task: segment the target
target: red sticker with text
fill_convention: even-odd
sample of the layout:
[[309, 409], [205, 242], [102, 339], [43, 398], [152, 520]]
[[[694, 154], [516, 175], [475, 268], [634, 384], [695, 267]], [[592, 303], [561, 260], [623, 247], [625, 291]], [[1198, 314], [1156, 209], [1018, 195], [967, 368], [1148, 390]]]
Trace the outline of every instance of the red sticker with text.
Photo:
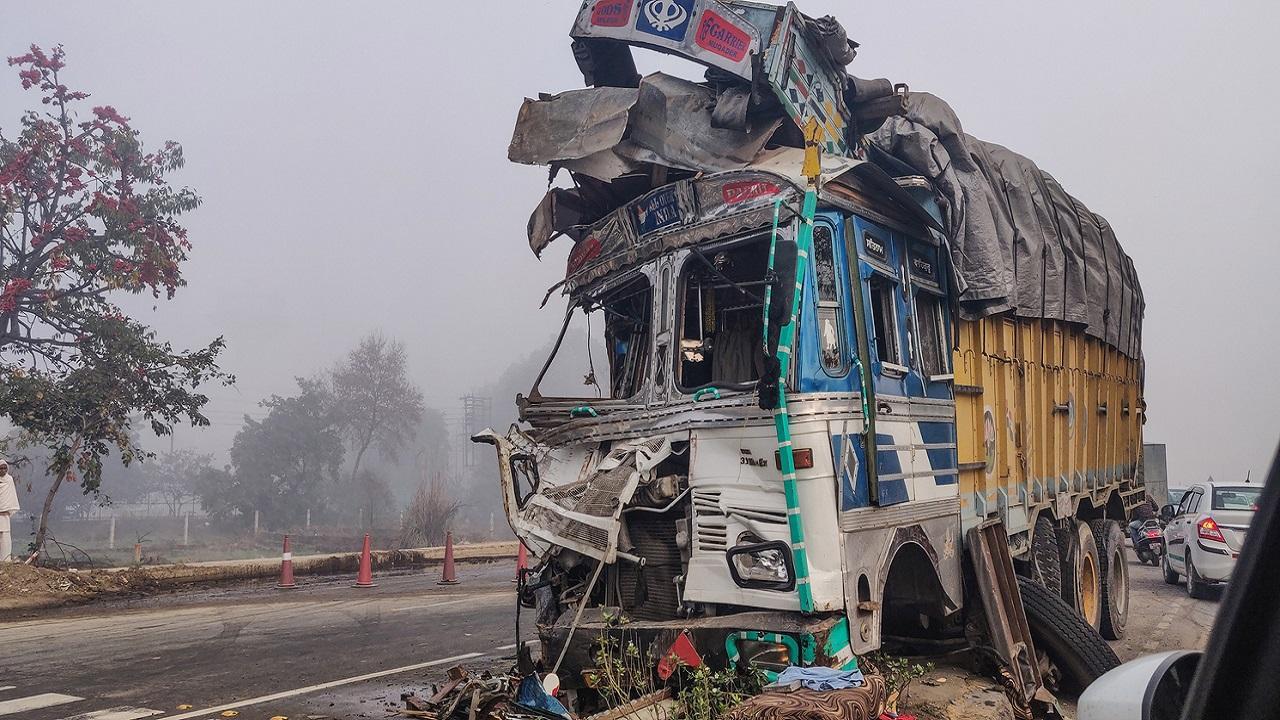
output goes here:
[[756, 198], [777, 195], [780, 191], [779, 185], [765, 181], [740, 181], [725, 184], [722, 189], [722, 196], [725, 203], [730, 204], [737, 204]]
[[569, 255], [566, 275], [572, 275], [586, 264], [600, 255], [603, 246], [597, 237], [592, 236], [575, 245]]
[[590, 23], [598, 27], [622, 27], [628, 24], [631, 12], [632, 0], [599, 0], [593, 10]]
[[742, 61], [750, 50], [751, 36], [745, 31], [737, 27], [712, 10], [705, 10], [695, 38], [696, 44], [702, 48], [736, 62]]

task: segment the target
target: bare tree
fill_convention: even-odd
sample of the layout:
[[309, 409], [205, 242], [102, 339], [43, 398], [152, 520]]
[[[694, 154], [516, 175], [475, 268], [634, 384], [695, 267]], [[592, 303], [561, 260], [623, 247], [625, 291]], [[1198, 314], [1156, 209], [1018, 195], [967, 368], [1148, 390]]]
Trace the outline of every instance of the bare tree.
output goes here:
[[414, 434], [422, 416], [424, 408], [422, 391], [407, 376], [405, 351], [402, 343], [375, 333], [366, 336], [332, 372], [333, 390], [342, 416], [343, 434], [355, 452], [350, 478], [354, 482], [368, 449], [374, 445], [388, 458], [393, 459]]
[[444, 544], [445, 534], [453, 518], [462, 507], [460, 503], [452, 499], [446, 487], [447, 483], [438, 472], [422, 479], [404, 515], [401, 528], [400, 546], [405, 548], [424, 546], [438, 546]]

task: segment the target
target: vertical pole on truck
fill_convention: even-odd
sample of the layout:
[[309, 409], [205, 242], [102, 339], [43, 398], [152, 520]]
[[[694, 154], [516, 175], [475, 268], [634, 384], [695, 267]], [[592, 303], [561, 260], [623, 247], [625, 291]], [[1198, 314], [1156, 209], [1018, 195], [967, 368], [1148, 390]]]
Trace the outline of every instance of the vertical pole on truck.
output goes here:
[[[777, 354], [779, 369], [778, 398], [774, 413], [780, 468], [782, 474], [800, 610], [805, 613], [813, 612], [814, 606], [805, 542], [804, 527], [800, 507], [786, 397], [786, 379], [789, 373], [804, 277], [807, 271], [807, 262], [812, 242], [813, 223], [816, 212], [818, 181], [821, 172], [818, 140], [818, 125], [812, 118], [805, 128], [805, 156], [803, 172], [807, 180], [797, 235], [797, 251], [794, 281], [795, 285], [789, 320], [780, 330]], [[774, 226], [768, 266], [772, 271], [777, 238], [778, 208], [775, 204]], [[768, 336], [768, 302], [771, 298], [771, 288], [766, 288], [765, 327], [766, 344]]]

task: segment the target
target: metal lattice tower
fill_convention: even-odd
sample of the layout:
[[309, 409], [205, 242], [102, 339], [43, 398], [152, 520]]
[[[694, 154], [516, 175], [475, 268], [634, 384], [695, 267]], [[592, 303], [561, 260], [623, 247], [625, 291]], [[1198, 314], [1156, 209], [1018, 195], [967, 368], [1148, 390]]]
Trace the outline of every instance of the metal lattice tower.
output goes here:
[[471, 436], [489, 426], [492, 422], [491, 417], [492, 402], [490, 397], [469, 394], [460, 398], [463, 404], [463, 410], [462, 425], [463, 435], [461, 439], [464, 444], [464, 463], [467, 468], [474, 467], [479, 459], [479, 455], [476, 444], [470, 441]]

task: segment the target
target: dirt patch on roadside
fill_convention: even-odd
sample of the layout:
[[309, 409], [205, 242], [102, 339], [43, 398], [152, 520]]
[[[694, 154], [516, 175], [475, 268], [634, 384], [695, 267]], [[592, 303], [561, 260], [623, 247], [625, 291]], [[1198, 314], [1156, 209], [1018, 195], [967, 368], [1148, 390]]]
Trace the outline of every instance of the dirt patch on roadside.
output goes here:
[[16, 563], [0, 564], [0, 611], [48, 607], [86, 602], [102, 596], [123, 596], [148, 594], [157, 590], [160, 585], [152, 575], [143, 571], [128, 570], [120, 571], [65, 571], [34, 567]]

